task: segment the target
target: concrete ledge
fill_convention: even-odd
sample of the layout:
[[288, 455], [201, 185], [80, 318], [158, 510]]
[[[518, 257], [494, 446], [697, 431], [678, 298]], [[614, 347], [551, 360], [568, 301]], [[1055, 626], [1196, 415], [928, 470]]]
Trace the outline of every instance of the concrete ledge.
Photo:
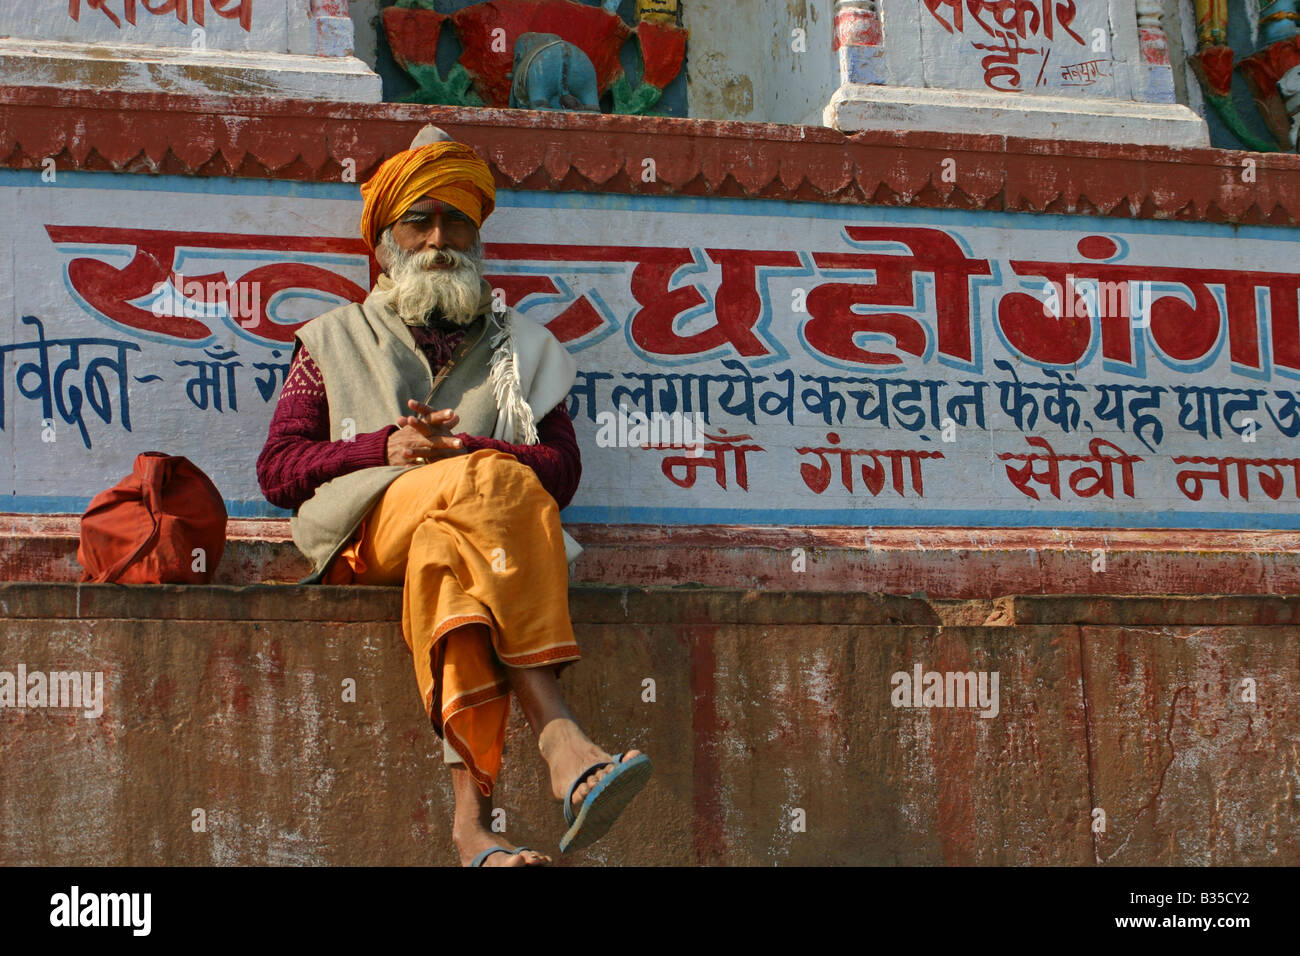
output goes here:
[[867, 130], [941, 130], [954, 134], [994, 134], [1050, 140], [1062, 140], [1192, 148], [1210, 146], [1207, 122], [1185, 105], [1086, 97], [1075, 97], [860, 84], [848, 84], [838, 88], [823, 112], [824, 125], [849, 134]]
[[[609, 836], [569, 864], [945, 864], [1294, 865], [1300, 861], [1294, 741], [1300, 738], [1300, 626], [1250, 622], [1294, 619], [1294, 600], [1015, 599], [1000, 605], [1016, 623], [984, 627], [911, 622], [960, 617], [924, 601], [866, 595], [575, 588], [570, 605], [585, 659], [563, 676], [569, 703], [599, 742], [651, 752], [657, 766], [653, 783]], [[104, 674], [103, 714], [94, 719], [72, 709], [0, 708], [0, 865], [451, 864], [449, 780], [416, 694], [394, 589], [125, 587], [13, 583], [1, 586], [0, 672], [80, 670]], [[530, 735], [516, 713], [508, 732], [505, 769], [493, 803], [505, 812], [509, 838], [552, 850], [563, 828]], [[893, 706], [896, 675], [916, 670], [1000, 674], [997, 715], [966, 707]], [[206, 829], [194, 830], [195, 809], [205, 812]], [[1106, 829], [1092, 830], [1100, 808]]]
[[[994, 627], [1077, 624], [1131, 627], [1228, 626], [1300, 626], [1300, 597], [1229, 596], [1143, 598], [1136, 596], [1009, 596], [987, 601], [952, 601], [847, 592], [783, 592], [711, 589], [619, 588], [576, 586], [569, 593], [569, 614], [575, 624], [621, 621], [679, 625], [956, 625]], [[401, 587], [266, 585], [232, 586], [136, 585], [0, 582], [0, 612], [8, 619], [118, 620], [314, 622], [378, 622], [401, 624]]]
[[1180, 627], [1198, 625], [1230, 627], [1300, 625], [1300, 597], [1247, 597], [1220, 595], [1216, 596], [1147, 598], [1133, 597], [1114, 598], [1059, 596], [1018, 596], [997, 600], [996, 623], [1020, 625], [1073, 623], [1127, 627]]
[[355, 56], [316, 56], [284, 53], [186, 49], [134, 44], [107, 45], [0, 37], [0, 86], [43, 86], [74, 89], [111, 90], [129, 93], [170, 93], [276, 97], [314, 101], [379, 103], [382, 98], [382, 79]]
[[[314, 622], [378, 622], [401, 624], [401, 587], [262, 585], [244, 586], [131, 585], [0, 582], [0, 611], [9, 619], [120, 620]], [[635, 620], [646, 623], [827, 625], [938, 624], [941, 618], [928, 602], [887, 595], [835, 593], [780, 593], [748, 591], [578, 588], [570, 593], [570, 615], [575, 624]]]
[[[776, 591], [864, 591], [966, 602], [1012, 594], [1200, 594], [1209, 583], [1220, 594], [1300, 594], [1300, 533], [1264, 531], [1065, 529], [606, 526], [574, 524], [566, 526], [586, 549], [574, 568], [574, 584], [614, 587], [664, 587], [761, 588]], [[77, 581], [82, 573], [76, 560], [79, 515], [0, 515], [0, 581]], [[215, 579], [220, 584], [295, 583], [310, 569], [290, 540], [287, 519], [234, 519], [228, 524], [227, 547]], [[803, 551], [803, 570], [796, 570], [795, 548]], [[1104, 570], [1098, 570], [1097, 555], [1104, 555]]]

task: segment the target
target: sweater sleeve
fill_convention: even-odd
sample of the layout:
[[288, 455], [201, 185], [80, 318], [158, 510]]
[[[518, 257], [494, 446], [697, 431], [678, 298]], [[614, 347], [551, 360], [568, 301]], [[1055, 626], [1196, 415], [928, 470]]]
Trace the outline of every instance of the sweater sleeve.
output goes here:
[[273, 415], [266, 443], [257, 461], [257, 473], [260, 486], [267, 500], [281, 508], [295, 510], [312, 496], [318, 486], [334, 478], [363, 468], [387, 464], [387, 438], [397, 427], [395, 423], [377, 431], [355, 436], [353, 440], [329, 441], [329, 410], [322, 376], [304, 346], [300, 345], [295, 353]]
[[581, 476], [581, 460], [574, 429], [566, 407], [563, 401], [538, 422], [538, 445], [513, 444], [483, 436], [475, 436], [463, 433], [457, 435], [471, 452], [484, 448], [498, 450], [511, 454], [534, 470], [542, 484], [562, 509], [568, 506], [577, 490]]

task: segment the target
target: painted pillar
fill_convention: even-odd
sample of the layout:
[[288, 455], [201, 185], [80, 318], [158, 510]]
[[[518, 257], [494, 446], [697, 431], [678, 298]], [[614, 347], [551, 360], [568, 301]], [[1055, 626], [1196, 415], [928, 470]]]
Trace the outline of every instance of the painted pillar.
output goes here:
[[316, 55], [325, 56], [350, 56], [354, 51], [354, 25], [349, 13], [348, 0], [311, 0], [311, 12], [315, 25], [315, 35]]
[[832, 51], [837, 53], [841, 86], [851, 84], [883, 84], [887, 82], [881, 24], [877, 0], [840, 0], [836, 3]]
[[1261, 50], [1275, 42], [1288, 39], [1300, 33], [1300, 14], [1297, 10], [1297, 0], [1260, 0], [1259, 33], [1258, 45]]
[[1198, 47], [1227, 46], [1227, 11], [1226, 0], [1194, 0], [1194, 6], [1198, 43]]
[[1167, 37], [1162, 24], [1163, 13], [1159, 0], [1137, 0], [1136, 7], [1140, 59], [1135, 75], [1135, 98], [1148, 102], [1175, 103], [1173, 76], [1169, 58]]
[[679, 0], [637, 0], [635, 11], [637, 21], [656, 23], [667, 25], [677, 25], [680, 21], [680, 5]]

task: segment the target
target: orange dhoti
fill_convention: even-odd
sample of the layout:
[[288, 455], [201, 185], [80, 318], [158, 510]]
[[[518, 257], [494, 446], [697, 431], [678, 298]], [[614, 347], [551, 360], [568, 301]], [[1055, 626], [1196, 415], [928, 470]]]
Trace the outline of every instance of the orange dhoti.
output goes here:
[[505, 667], [553, 666], [580, 658], [568, 613], [568, 573], [557, 504], [530, 468], [507, 453], [486, 449], [417, 466], [397, 477], [367, 515], [355, 538], [332, 564], [323, 584], [403, 585], [403, 634], [412, 654], [420, 694], [433, 727], [458, 754], [484, 794], [490, 795], [500, 770], [510, 692]]

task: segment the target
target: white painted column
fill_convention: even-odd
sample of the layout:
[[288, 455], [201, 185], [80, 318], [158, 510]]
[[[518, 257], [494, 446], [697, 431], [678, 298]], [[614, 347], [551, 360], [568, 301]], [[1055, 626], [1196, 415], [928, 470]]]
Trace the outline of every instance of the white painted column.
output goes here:
[[835, 7], [833, 50], [837, 55], [841, 85], [854, 84], [881, 84], [887, 82], [880, 15], [877, 0], [839, 0]]
[[31, 85], [152, 92], [295, 97], [314, 100], [380, 102], [382, 86], [378, 75], [353, 55], [353, 27], [346, 0], [175, 0], [161, 13], [133, 0], [34, 0], [30, 3], [0, 4], [0, 85]]
[[902, 129], [1173, 146], [1209, 146], [1208, 126], [1196, 112], [1176, 103], [1159, 0], [1079, 0], [1067, 6], [1047, 0], [1011, 7], [973, 9], [961, 0], [841, 0], [836, 5], [834, 50], [840, 83], [822, 114], [825, 125], [850, 133], [870, 129]]

